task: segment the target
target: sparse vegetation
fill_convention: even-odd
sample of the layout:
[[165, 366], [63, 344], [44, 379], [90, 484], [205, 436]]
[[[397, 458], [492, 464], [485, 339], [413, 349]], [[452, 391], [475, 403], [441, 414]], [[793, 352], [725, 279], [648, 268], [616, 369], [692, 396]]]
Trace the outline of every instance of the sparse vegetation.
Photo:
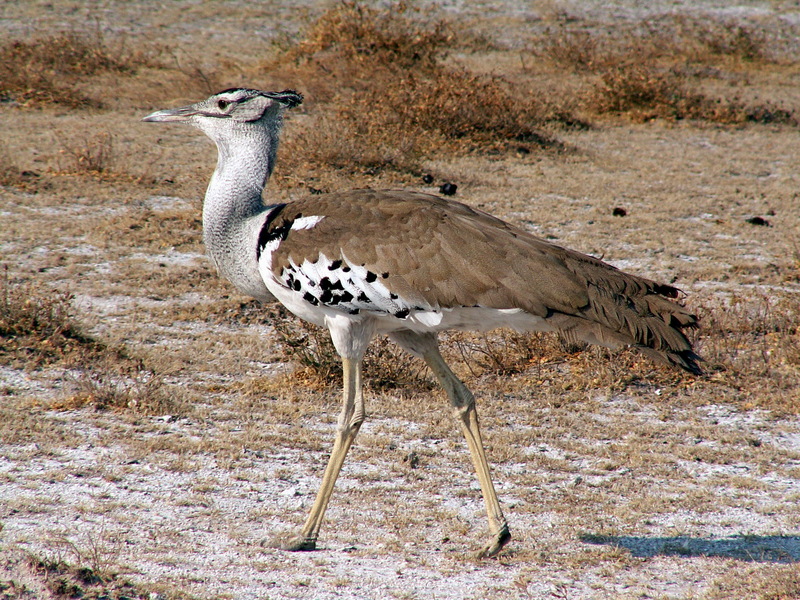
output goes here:
[[[754, 27], [727, 22], [705, 21], [676, 17], [674, 22], [659, 21], [647, 24], [646, 32], [617, 37], [576, 29], [549, 30], [534, 46], [537, 55], [579, 74], [589, 84], [583, 99], [583, 106], [592, 113], [626, 115], [637, 121], [655, 119], [693, 119], [718, 123], [739, 123], [748, 121], [798, 124], [794, 111], [768, 102], [755, 104], [745, 102], [729, 94], [714, 96], [703, 90], [703, 78], [720, 78], [728, 60], [763, 63], [775, 63], [771, 45], [766, 35]], [[691, 68], [699, 64], [708, 68]]]
[[88, 600], [150, 600], [154, 598], [165, 600], [187, 600], [188, 596], [181, 594], [166, 594], [154, 592], [148, 588], [136, 585], [114, 573], [101, 573], [87, 566], [75, 566], [62, 559], [41, 558], [31, 555], [6, 558], [9, 563], [16, 562], [18, 571], [25, 574], [26, 581], [0, 581], [0, 593], [3, 600], [25, 600], [29, 598], [36, 598], [40, 600], [58, 600], [72, 598], [82, 598]]
[[33, 107], [49, 104], [58, 104], [74, 108], [102, 106], [102, 101], [83, 90], [81, 85], [86, 78], [101, 72], [130, 73], [143, 66], [158, 64], [150, 51], [130, 50], [123, 45], [113, 49], [98, 31], [91, 33], [68, 32], [51, 35], [43, 35], [33, 39], [8, 41], [0, 45], [0, 100], [7, 102], [12, 101], [24, 106]]
[[96, 353], [100, 347], [98, 343], [82, 331], [71, 315], [71, 295], [54, 289], [48, 290], [40, 288], [29, 282], [13, 281], [6, 265], [0, 278], [0, 357], [6, 364], [21, 364], [33, 368], [56, 361], [68, 361], [75, 356], [83, 357], [86, 353]]
[[[301, 367], [289, 376], [301, 385], [324, 386], [338, 389], [342, 380], [341, 361], [326, 329], [300, 321], [281, 307], [277, 307], [269, 312], [268, 322], [274, 327], [282, 359]], [[384, 338], [378, 338], [370, 347], [365, 357], [364, 376], [367, 387], [374, 391], [401, 390], [405, 393], [428, 393], [432, 386], [427, 369], [421, 361], [417, 361]]]
[[287, 142], [288, 154], [295, 165], [301, 162], [304, 167], [323, 164], [351, 171], [377, 172], [390, 167], [400, 172], [418, 172], [421, 160], [445, 149], [451, 152], [476, 151], [483, 152], [524, 144], [536, 148], [562, 148], [561, 143], [541, 128], [554, 114], [528, 89], [518, 89], [500, 77], [476, 74], [444, 62], [452, 34], [441, 20], [425, 25], [411, 15], [410, 4], [398, 3], [386, 12], [355, 2], [342, 2], [327, 12], [308, 28], [304, 38], [267, 67], [281, 70], [285, 76], [314, 81], [312, 92], [321, 109], [313, 121], [303, 128], [303, 144], [297, 147], [291, 137]]
[[287, 50], [284, 60], [307, 62], [324, 58], [326, 53], [339, 68], [352, 68], [355, 63], [363, 63], [369, 68], [377, 64], [407, 69], [437, 70], [454, 34], [442, 19], [421, 19], [411, 3], [404, 1], [395, 2], [386, 10], [373, 8], [366, 4], [351, 0], [342, 0], [326, 12], [308, 27], [302, 40]]
[[102, 175], [112, 170], [114, 157], [113, 144], [113, 137], [107, 132], [102, 132], [82, 139], [62, 140], [60, 154], [65, 161], [61, 168], [63, 172], [74, 174]]
[[12, 158], [4, 145], [0, 144], [0, 186], [16, 186], [21, 184], [22, 180], [22, 175], [21, 171]]
[[[798, 428], [800, 372], [796, 182], [789, 167], [797, 157], [796, 25], [776, 17], [704, 15], [675, 6], [651, 19], [595, 19], [581, 8], [537, 7], [541, 20], [492, 9], [476, 20], [400, 2], [381, 7], [348, 1], [305, 12], [294, 3], [200, 3], [181, 11], [179, 32], [170, 6], [134, 23], [109, 4], [93, 29], [75, 20], [83, 8], [58, 1], [36, 17], [35, 35], [18, 20], [0, 42], [0, 261], [0, 599], [176, 599], [251, 596], [463, 597], [576, 597], [673, 594], [706, 600], [797, 597]], [[515, 540], [498, 564], [464, 569], [465, 554], [482, 536], [481, 503], [459, 428], [425, 365], [384, 339], [376, 340], [365, 365], [368, 417], [342, 472], [318, 553], [284, 556], [260, 547], [261, 538], [297, 525], [312, 498], [336, 428], [341, 367], [327, 332], [235, 294], [203, 257], [200, 204], [216, 149], [186, 128], [153, 130], [137, 118], [233, 85], [302, 91], [307, 102], [290, 113], [269, 200], [286, 201], [303, 192], [367, 186], [437, 188], [444, 180], [459, 184], [455, 198], [503, 217], [547, 238], [684, 289], [701, 326], [692, 335], [707, 374], [698, 378], [654, 365], [632, 350], [568, 347], [554, 334], [442, 334], [445, 358], [476, 394], [486, 447]], [[23, 14], [26, 3], [9, 3], [6, 14]], [[448, 588], [453, 573], [468, 587]], [[241, 26], [251, 18], [259, 33]]]
[[180, 394], [176, 394], [176, 389], [167, 389], [162, 376], [145, 367], [141, 362], [126, 365], [121, 369], [119, 362], [113, 363], [109, 361], [103, 364], [93, 365], [91, 369], [83, 369], [72, 381], [67, 395], [49, 404], [54, 409], [74, 409], [88, 406], [100, 410], [122, 410], [144, 415], [185, 414], [188, 410]]
[[610, 66], [600, 74], [600, 80], [586, 97], [586, 106], [598, 113], [628, 114], [633, 120], [644, 121], [656, 118], [675, 119], [694, 119], [718, 123], [739, 123], [749, 121], [768, 123], [774, 122], [796, 124], [796, 119], [793, 112], [767, 103], [755, 106], [748, 106], [736, 99], [716, 99], [697, 91], [693, 91], [686, 76], [674, 68], [668, 70], [630, 60]]
[[139, 361], [130, 357], [125, 349], [110, 347], [87, 334], [74, 318], [71, 294], [40, 287], [28, 282], [11, 282], [7, 270], [0, 282], [0, 363], [27, 369], [37, 369], [47, 366], [59, 365], [66, 369], [78, 369], [65, 395], [48, 404], [55, 408], [73, 408], [91, 406], [99, 410], [118, 409], [144, 414], [158, 414], [181, 412], [179, 397], [166, 391], [162, 378]]
[[730, 58], [763, 63], [770, 63], [776, 61], [774, 44], [765, 31], [757, 26], [731, 21], [718, 22], [713, 20], [703, 22], [683, 20], [680, 24], [684, 32], [684, 37], [694, 38], [701, 48], [710, 53], [713, 58]]
[[[797, 393], [800, 370], [800, 307], [794, 294], [773, 294], [769, 296], [752, 295], [746, 298], [735, 296], [727, 300], [711, 299], [703, 308], [704, 326], [699, 344], [713, 380], [733, 391], [732, 397], [748, 408], [768, 406], [779, 413], [800, 414], [800, 397]], [[748, 382], [759, 381], [764, 383], [754, 388]]]

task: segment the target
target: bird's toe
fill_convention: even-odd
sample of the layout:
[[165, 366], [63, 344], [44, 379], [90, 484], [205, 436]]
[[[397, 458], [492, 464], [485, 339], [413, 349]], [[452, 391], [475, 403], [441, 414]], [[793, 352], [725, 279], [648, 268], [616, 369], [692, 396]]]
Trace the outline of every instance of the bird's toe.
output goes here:
[[307, 537], [300, 534], [289, 537], [278, 537], [262, 542], [262, 546], [287, 551], [311, 551], [316, 550], [316, 539]]
[[481, 559], [490, 558], [498, 554], [511, 538], [510, 532], [507, 525], [505, 523], [492, 537], [491, 541], [481, 550], [477, 554], [476, 558]]

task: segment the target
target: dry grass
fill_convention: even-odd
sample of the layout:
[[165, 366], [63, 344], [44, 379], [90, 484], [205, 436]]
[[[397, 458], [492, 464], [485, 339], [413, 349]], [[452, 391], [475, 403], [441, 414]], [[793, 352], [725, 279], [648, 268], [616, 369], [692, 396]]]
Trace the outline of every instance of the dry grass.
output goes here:
[[[279, 351], [282, 359], [300, 367], [286, 377], [296, 385], [324, 388], [340, 388], [342, 381], [342, 368], [341, 361], [326, 329], [299, 320], [279, 305], [268, 312], [267, 320], [274, 328]], [[364, 360], [363, 374], [367, 387], [374, 392], [401, 390], [403, 394], [428, 393], [432, 387], [430, 375], [422, 362], [414, 359], [385, 338], [378, 338], [369, 348]], [[275, 387], [281, 387], [286, 382], [278, 382]]]
[[[800, 372], [800, 310], [793, 294], [771, 294], [745, 297], [734, 296], [727, 300], [709, 299], [701, 309], [704, 319], [697, 343], [700, 353], [704, 356], [709, 376], [716, 384], [721, 384], [730, 390], [731, 398], [746, 407], [768, 407], [777, 413], [800, 414], [800, 398], [797, 394]], [[751, 384], [756, 381], [762, 382], [757, 386]]]
[[632, 33], [624, 37], [566, 28], [549, 31], [536, 42], [534, 50], [537, 56], [578, 74], [584, 82], [582, 108], [594, 114], [625, 114], [637, 122], [658, 118], [675, 120], [688, 119], [727, 124], [748, 122], [798, 124], [794, 111], [768, 101], [757, 103], [743, 101], [728, 92], [718, 96], [709, 94], [703, 87], [703, 81], [724, 79], [726, 71], [735, 78], [748, 69], [782, 63], [775, 55], [775, 43], [766, 33], [755, 27], [730, 22], [710, 20], [705, 22], [676, 16], [674, 20], [649, 23], [644, 33]]
[[[599, 388], [614, 394], [634, 394], [643, 389], [713, 389], [718, 399], [723, 388], [726, 399], [747, 408], [768, 408], [782, 414], [800, 414], [800, 400], [793, 392], [800, 383], [800, 312], [793, 295], [775, 295], [759, 297], [697, 300], [702, 326], [692, 334], [707, 374], [698, 378], [653, 364], [632, 350], [614, 352], [594, 347], [566, 347], [557, 334], [522, 334], [504, 329], [487, 334], [452, 332], [442, 336], [443, 352], [454, 367], [479, 393], [486, 393], [500, 384], [510, 393], [523, 393], [534, 381], [542, 398], [562, 405], [564, 392], [577, 398]], [[291, 376], [297, 383], [337, 387], [341, 384], [341, 364], [326, 330], [300, 322], [280, 309], [271, 313], [269, 321], [275, 328], [283, 359], [302, 367]], [[380, 340], [370, 349], [365, 362], [365, 378], [375, 391], [397, 388], [409, 394], [427, 396], [431, 388], [430, 376], [419, 361], [413, 360], [385, 340]], [[753, 381], [769, 382], [756, 388], [750, 385]], [[665, 400], [660, 394], [651, 398], [657, 402]], [[523, 375], [507, 381], [503, 378]]]
[[142, 361], [130, 356], [126, 349], [107, 345], [90, 336], [73, 316], [72, 295], [24, 281], [11, 281], [6, 270], [0, 284], [0, 364], [32, 371], [52, 366], [64, 369], [68, 383], [64, 394], [46, 405], [58, 409], [71, 409], [90, 406], [100, 410], [110, 409], [127, 410], [142, 414], [172, 414], [185, 412], [182, 395], [166, 388], [163, 377], [144, 365]]
[[109, 132], [101, 132], [79, 139], [62, 140], [59, 152], [64, 161], [59, 170], [69, 174], [84, 174], [100, 176], [114, 169], [114, 159], [113, 138]]
[[[582, 89], [576, 96], [570, 87], [553, 87], [535, 78], [513, 81], [494, 75], [474, 72], [446, 58], [457, 36], [445, 22], [423, 18], [404, 3], [382, 12], [357, 2], [341, 2], [325, 13], [307, 29], [302, 39], [264, 66], [282, 80], [307, 82], [309, 101], [315, 105], [314, 115], [287, 138], [283, 160], [290, 172], [309, 174], [302, 179], [278, 177], [279, 183], [326, 189], [336, 185], [330, 179], [330, 170], [370, 176], [386, 173], [421, 175], [423, 162], [440, 153], [498, 152], [535, 153], [545, 149], [566, 149], [552, 132], [554, 127], [589, 127], [584, 115], [623, 115], [635, 121], [689, 119], [726, 124], [754, 122], [797, 125], [794, 111], [777, 103], [745, 101], [727, 92], [718, 96], [704, 89], [705, 78], [719, 79], [718, 71], [690, 68], [693, 64], [726, 65], [732, 59], [749, 66], [773, 62], [769, 39], [755, 28], [727, 23], [684, 21], [652, 24], [648, 33], [619, 38], [578, 30], [549, 31], [536, 43], [535, 54], [556, 66], [578, 72]], [[319, 164], [325, 164], [329, 173], [317, 173]]]
[[101, 351], [101, 346], [81, 329], [72, 316], [71, 295], [51, 289], [44, 289], [31, 283], [12, 280], [6, 265], [0, 279], [0, 355], [5, 364], [22, 365], [33, 369], [57, 362], [78, 362], [88, 355], [95, 354]]
[[623, 60], [637, 56], [640, 62], [661, 62], [676, 65], [702, 64], [713, 66], [761, 66], [793, 60], [791, 46], [794, 33], [790, 31], [776, 31], [773, 26], [771, 33], [756, 24], [732, 20], [704, 19], [686, 15], [674, 14], [636, 24], [634, 29], [627, 28], [599, 31], [586, 28], [583, 24], [563, 25], [557, 29], [549, 28], [533, 42], [535, 55], [577, 72], [599, 72]]
[[[42, 558], [30, 555], [7, 558], [6, 568], [12, 565], [18, 576], [17, 580], [0, 581], [0, 595], [5, 600], [24, 600], [30, 598], [37, 598], [41, 600], [57, 600], [73, 598], [80, 598], [88, 600], [139, 600], [157, 598], [165, 600], [187, 600], [191, 597], [182, 593], [160, 590], [155, 592], [153, 587], [138, 586], [106, 568], [111, 565], [103, 565], [99, 568], [89, 567], [86, 563], [92, 563], [98, 550], [96, 546], [90, 549], [89, 555], [82, 549], [67, 541], [64, 545], [64, 557]], [[72, 560], [66, 556], [71, 555]]]
[[119, 361], [94, 364], [90, 369], [82, 369], [68, 387], [69, 391], [64, 397], [48, 403], [48, 407], [59, 410], [68, 410], [91, 407], [97, 410], [120, 410], [143, 415], [165, 415], [186, 414], [190, 412], [183, 395], [176, 392], [175, 388], [166, 386], [163, 376], [152, 371], [139, 362], [122, 366]]
[[283, 60], [305, 62], [319, 60], [325, 55], [334, 55], [333, 61], [341, 68], [352, 67], [354, 63], [364, 63], [367, 68], [376, 64], [395, 65], [402, 69], [436, 69], [454, 34], [443, 20], [433, 18], [421, 19], [419, 12], [411, 3], [405, 1], [395, 2], [386, 9], [376, 9], [358, 1], [345, 0], [338, 3], [309, 26], [302, 40], [287, 50]]
[[746, 573], [741, 573], [734, 577], [721, 578], [714, 582], [713, 588], [706, 597], [710, 600], [726, 600], [744, 593], [758, 600], [790, 600], [800, 597], [800, 577], [796, 565], [788, 565], [784, 566], [777, 566], [767, 569], [760, 567], [753, 567]]
[[0, 186], [7, 186], [22, 187], [25, 180], [22, 170], [16, 164], [7, 148], [2, 144], [0, 144]]
[[753, 106], [749, 106], [734, 98], [714, 98], [693, 89], [689, 78], [678, 69], [665, 69], [630, 58], [625, 58], [620, 63], [609, 66], [601, 72], [599, 80], [585, 99], [585, 106], [590, 110], [599, 114], [625, 114], [635, 121], [645, 121], [657, 118], [676, 120], [689, 119], [728, 124], [752, 121], [764, 123], [785, 123], [796, 125], [797, 121], [792, 111], [767, 103]]
[[29, 40], [17, 40], [4, 43], [0, 47], [0, 100], [13, 102], [26, 107], [35, 107], [50, 104], [58, 104], [73, 108], [102, 106], [103, 102], [86, 91], [82, 87], [87, 78], [100, 73], [133, 74], [140, 67], [158, 65], [153, 49], [135, 50], [126, 47], [123, 40], [117, 40], [117, 45], [111, 46], [99, 31], [85, 33], [69, 32], [43, 36]]
[[47, 177], [37, 170], [21, 168], [1, 142], [0, 143], [0, 188], [9, 188], [33, 194], [49, 189], [52, 186]]
[[779, 62], [782, 58], [776, 53], [780, 48], [777, 40], [764, 29], [756, 24], [733, 21], [702, 20], [678, 17], [675, 21], [677, 43], [673, 44], [674, 52], [683, 52], [695, 60], [705, 60], [709, 61], [728, 58], [765, 64]]
[[499, 77], [476, 74], [459, 67], [449, 66], [443, 61], [453, 35], [442, 21], [422, 21], [405, 2], [381, 11], [356, 2], [341, 2], [320, 17], [306, 32], [304, 39], [265, 67], [280, 72], [282, 78], [309, 81], [311, 101], [320, 105], [316, 116], [302, 127], [301, 133], [287, 139], [285, 155], [291, 157], [291, 171], [305, 171], [320, 164], [352, 172], [376, 173], [387, 169], [418, 174], [421, 161], [438, 152], [484, 152], [523, 146], [527, 149], [563, 148], [555, 138], [540, 128], [556, 114], [531, 91], [517, 88]]
[[144, 206], [136, 206], [132, 211], [97, 219], [89, 238], [100, 247], [112, 247], [117, 245], [119, 239], [124, 239], [129, 248], [147, 248], [154, 251], [173, 249], [185, 252], [189, 251], [202, 252], [201, 235], [202, 226], [201, 217], [196, 208], [179, 207], [156, 211]]

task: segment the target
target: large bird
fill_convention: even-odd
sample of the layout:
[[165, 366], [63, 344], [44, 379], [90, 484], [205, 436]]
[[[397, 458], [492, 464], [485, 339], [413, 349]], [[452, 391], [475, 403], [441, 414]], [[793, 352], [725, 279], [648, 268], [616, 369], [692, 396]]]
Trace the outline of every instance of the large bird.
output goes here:
[[151, 113], [144, 121], [188, 123], [200, 129], [218, 145], [218, 163], [210, 181], [203, 206], [203, 234], [208, 253], [221, 274], [241, 291], [265, 302], [276, 298], [299, 318], [328, 328], [343, 364], [344, 394], [333, 450], [309, 516], [299, 533], [281, 544], [287, 550], [314, 550], [322, 520], [345, 457], [365, 417], [361, 375], [362, 358], [372, 337], [384, 333], [408, 352], [424, 359], [445, 390], [465, 435], [486, 505], [491, 537], [478, 556], [494, 556], [511, 536], [495, 492], [481, 439], [474, 397], [443, 360], [437, 345], [437, 332], [451, 329], [484, 331], [503, 326], [523, 331], [558, 331], [566, 338], [610, 347], [633, 346], [653, 359], [699, 374], [698, 360], [682, 330], [696, 325], [696, 318], [675, 301], [678, 289], [623, 272], [595, 258], [544, 241], [519, 228], [459, 202], [413, 191], [378, 191], [366, 189], [317, 195], [286, 203], [268, 203], [261, 196], [275, 163], [284, 111], [302, 103], [302, 96], [294, 91], [271, 92], [240, 88], [224, 90], [194, 105]]

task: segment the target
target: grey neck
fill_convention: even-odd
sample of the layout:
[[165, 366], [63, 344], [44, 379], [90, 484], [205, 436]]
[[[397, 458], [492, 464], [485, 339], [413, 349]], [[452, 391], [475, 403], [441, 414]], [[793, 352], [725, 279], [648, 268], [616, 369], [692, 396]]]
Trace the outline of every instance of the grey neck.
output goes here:
[[216, 136], [209, 132], [218, 146], [218, 163], [207, 189], [203, 209], [203, 223], [204, 241], [209, 255], [221, 274], [242, 292], [263, 300], [271, 299], [259, 274], [256, 254], [259, 231], [269, 209], [262, 199], [262, 192], [272, 171], [277, 151], [279, 126], [271, 128], [258, 123], [239, 123], [231, 130], [231, 123], [226, 123], [225, 136]]

